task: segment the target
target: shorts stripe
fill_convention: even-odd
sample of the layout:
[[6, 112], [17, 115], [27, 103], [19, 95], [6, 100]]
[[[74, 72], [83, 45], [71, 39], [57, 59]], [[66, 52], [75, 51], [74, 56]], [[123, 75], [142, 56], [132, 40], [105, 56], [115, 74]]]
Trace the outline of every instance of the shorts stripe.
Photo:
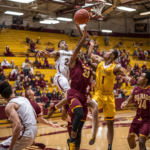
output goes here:
[[59, 63], [58, 68], [59, 73], [61, 73], [60, 69], [60, 65]]
[[140, 134], [139, 135], [139, 136], [143, 137], [147, 137], [145, 138], [148, 139], [148, 137], [144, 135]]
[[103, 120], [114, 120], [114, 117], [107, 117]]
[[72, 107], [72, 112], [73, 112], [75, 108], [83, 107], [80, 105], [75, 106], [73, 109]]
[[70, 109], [71, 108], [72, 102], [77, 98], [74, 98], [71, 100], [71, 104], [69, 104]]
[[58, 76], [57, 81], [57, 82], [59, 86], [62, 91], [64, 90], [61, 86], [58, 80], [59, 80], [60, 76]]

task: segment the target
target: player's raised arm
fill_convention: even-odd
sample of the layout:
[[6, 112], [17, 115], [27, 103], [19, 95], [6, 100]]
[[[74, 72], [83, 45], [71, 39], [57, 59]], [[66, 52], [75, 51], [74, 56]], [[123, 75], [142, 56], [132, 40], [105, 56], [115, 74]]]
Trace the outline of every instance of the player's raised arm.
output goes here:
[[80, 50], [82, 46], [83, 45], [86, 38], [87, 32], [87, 26], [85, 26], [84, 31], [84, 33], [78, 45], [74, 51], [72, 58], [71, 56], [70, 64], [70, 68], [74, 68], [76, 61], [77, 58]]
[[56, 58], [60, 56], [60, 55], [59, 51], [54, 51], [50, 53], [49, 52], [45, 50], [46, 51], [39, 51], [37, 55], [37, 57], [43, 57]]
[[121, 105], [121, 109], [125, 108], [130, 102], [134, 99], [133, 90], [132, 90], [127, 100], [122, 103]]
[[80, 34], [80, 37], [84, 36], [83, 35], [83, 31], [82, 33], [80, 26], [79, 28], [79, 24], [75, 22], [76, 24], [76, 26]]
[[11, 103], [10, 104], [6, 106], [5, 111], [7, 115], [10, 119], [10, 121], [11, 121], [13, 125], [12, 126], [12, 140], [10, 145], [9, 150], [13, 150], [13, 148], [20, 135], [21, 127], [21, 126], [20, 122], [19, 117], [15, 109], [15, 105], [16, 105], [18, 104]]
[[99, 63], [104, 60], [103, 59], [103, 58], [97, 55], [93, 54], [93, 51], [95, 44], [96, 43], [92, 40], [90, 43], [90, 45], [88, 53], [88, 57], [89, 57], [95, 62]]

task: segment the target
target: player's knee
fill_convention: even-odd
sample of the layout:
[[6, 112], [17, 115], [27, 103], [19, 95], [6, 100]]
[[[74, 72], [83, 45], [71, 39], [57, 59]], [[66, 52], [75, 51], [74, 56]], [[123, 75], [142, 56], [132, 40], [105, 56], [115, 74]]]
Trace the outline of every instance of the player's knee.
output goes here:
[[145, 146], [145, 142], [147, 140], [142, 137], [139, 137], [139, 147], [141, 148]]
[[108, 129], [109, 127], [113, 127], [114, 121], [112, 120], [107, 120], [107, 122], [106, 120], [107, 124]]
[[82, 107], [77, 107], [79, 108], [75, 108], [74, 111], [75, 116], [79, 116], [77, 117], [81, 120], [83, 117], [84, 116], [83, 109]]

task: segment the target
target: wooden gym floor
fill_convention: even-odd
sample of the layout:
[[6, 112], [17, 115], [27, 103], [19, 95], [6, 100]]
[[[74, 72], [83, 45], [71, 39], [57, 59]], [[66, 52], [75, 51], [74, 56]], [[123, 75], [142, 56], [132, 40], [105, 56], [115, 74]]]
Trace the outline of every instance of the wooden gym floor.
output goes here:
[[[52, 118], [52, 121], [59, 124], [60, 128], [55, 129], [53, 128], [39, 123], [37, 124], [38, 128], [38, 135], [35, 140], [37, 142], [44, 143], [46, 146], [45, 150], [68, 150], [68, 147], [66, 141], [69, 137], [67, 131], [66, 125], [67, 123], [63, 121], [62, 121], [60, 117], [56, 117], [58, 118]], [[115, 123], [114, 126], [115, 132], [113, 144], [113, 150], [130, 150], [130, 149], [127, 142], [127, 137], [129, 130], [130, 124], [132, 120], [135, 115], [135, 111], [125, 110], [121, 111], [117, 111], [115, 119]], [[98, 131], [96, 143], [92, 146], [88, 144], [91, 137], [91, 123], [87, 121], [84, 126], [84, 130], [82, 132], [82, 139], [81, 150], [107, 150], [108, 145], [107, 142], [107, 130], [105, 122], [103, 120], [103, 114], [99, 114], [99, 116], [100, 126]], [[0, 124], [0, 142], [1, 142], [9, 136], [11, 136], [12, 131], [11, 128], [11, 124]], [[26, 150], [38, 150], [38, 148], [33, 146], [29, 146], [31, 147], [26, 148]], [[150, 140], [148, 140], [146, 144], [147, 148], [147, 150], [150, 150]], [[135, 150], [139, 150], [138, 141]]]

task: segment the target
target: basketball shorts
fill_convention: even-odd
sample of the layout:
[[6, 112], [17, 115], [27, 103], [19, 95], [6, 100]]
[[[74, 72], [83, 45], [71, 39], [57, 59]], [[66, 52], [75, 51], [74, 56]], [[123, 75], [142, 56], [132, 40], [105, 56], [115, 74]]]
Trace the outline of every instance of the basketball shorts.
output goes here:
[[114, 120], [115, 115], [116, 111], [115, 106], [115, 99], [113, 94], [112, 93], [108, 94], [103, 93], [99, 91], [97, 91], [94, 96], [93, 99], [93, 100], [97, 102], [98, 106], [98, 110], [99, 109], [103, 108], [104, 118], [106, 120]]
[[70, 86], [67, 78], [61, 74], [59, 74], [57, 73], [54, 77], [54, 83], [61, 91], [66, 93], [70, 88]]
[[150, 123], [149, 118], [139, 118], [137, 115], [133, 120], [130, 127], [129, 134], [131, 135], [135, 135], [136, 134], [138, 136], [146, 137], [147, 140], [150, 133]]
[[[85, 95], [80, 93], [77, 91], [73, 89], [69, 89], [67, 92], [67, 100], [72, 113], [73, 113], [75, 108], [82, 107], [83, 109], [84, 116], [83, 117], [81, 120], [81, 121], [85, 121], [87, 116], [88, 111], [87, 106], [87, 102], [86, 104], [87, 99]], [[71, 114], [71, 120], [75, 119], [73, 118], [72, 117], [75, 117], [74, 116], [73, 114], [72, 116]]]
[[[13, 150], [22, 150], [27, 147], [33, 144], [34, 139], [35, 140], [37, 133], [37, 127], [35, 126], [30, 126], [30, 129], [26, 128], [25, 132], [24, 134], [29, 136], [24, 136], [20, 137], [14, 146]], [[9, 147], [11, 143], [12, 137], [9, 138], [1, 143], [0, 144], [0, 150], [9, 150]]]

